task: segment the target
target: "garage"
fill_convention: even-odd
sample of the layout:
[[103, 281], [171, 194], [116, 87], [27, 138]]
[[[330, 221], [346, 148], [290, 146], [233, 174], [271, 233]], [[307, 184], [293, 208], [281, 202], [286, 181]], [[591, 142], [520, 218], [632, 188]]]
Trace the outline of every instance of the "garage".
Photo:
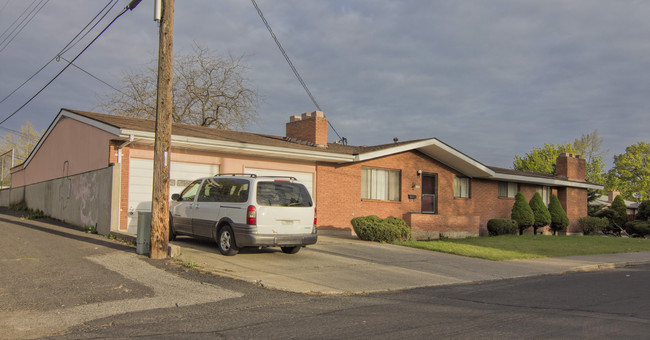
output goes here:
[[[128, 218], [128, 233], [137, 234], [137, 220], [138, 212], [143, 211], [151, 211], [153, 159], [145, 159], [131, 158], [129, 165]], [[197, 178], [211, 176], [219, 172], [219, 165], [202, 164], [178, 162], [172, 162], [170, 168], [170, 196], [174, 193], [180, 193], [184, 188], [187, 185]]]

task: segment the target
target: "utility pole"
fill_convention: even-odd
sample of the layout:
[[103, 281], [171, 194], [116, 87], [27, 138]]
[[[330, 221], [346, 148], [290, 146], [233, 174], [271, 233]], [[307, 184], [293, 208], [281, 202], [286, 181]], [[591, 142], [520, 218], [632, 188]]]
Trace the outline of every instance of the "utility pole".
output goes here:
[[171, 145], [172, 111], [172, 87], [173, 65], [173, 33], [174, 11], [174, 0], [161, 0], [161, 14], [159, 32], [159, 49], [157, 95], [157, 105], [155, 135], [153, 180], [150, 259], [162, 259], [168, 257], [169, 209], [169, 197]]

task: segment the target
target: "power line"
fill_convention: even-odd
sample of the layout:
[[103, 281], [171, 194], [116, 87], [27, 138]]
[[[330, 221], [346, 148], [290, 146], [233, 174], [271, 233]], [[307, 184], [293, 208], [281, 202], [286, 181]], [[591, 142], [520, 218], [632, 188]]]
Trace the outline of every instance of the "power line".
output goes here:
[[[313, 103], [319, 111], [323, 111], [320, 107], [304, 81], [295, 67], [284, 49], [265, 18], [261, 10], [257, 4], [255, 0], [251, 0], [253, 5], [257, 11], [259, 15], [275, 42], [282, 54], [300, 83]], [[345, 140], [338, 133], [329, 120], [328, 119], [328, 124], [339, 138], [339, 140]]]
[[78, 58], [119, 18], [128, 10], [133, 10], [142, 0], [133, 0], [101, 31], [91, 42], [86, 45], [86, 47], [80, 52], [59, 72], [48, 82], [35, 94], [16, 110], [7, 117], [1, 121], [0, 120], [0, 125], [4, 123], [16, 114], [23, 108], [28, 104], [35, 98], [43, 91], [67, 69]]
[[31, 4], [12, 22], [5, 30], [1, 35], [0, 33], [0, 38], [2, 38], [14, 25], [32, 6], [38, 0], [33, 0]]
[[[25, 24], [13, 35], [9, 41], [5, 43], [5, 42], [16, 30], [26, 19], [27, 21], [27, 17], [24, 18], [21, 22], [0, 44], [1, 47], [4, 43], [4, 47], [0, 48], [0, 53], [5, 50], [8, 45], [12, 42], [33, 19], [42, 9], [49, 1], [50, 0], [41, 0], [41, 2], [28, 14], [31, 15], [31, 16]], [[36, 8], [40, 5], [41, 7], [36, 10]]]
[[[20, 85], [1, 100], [0, 99], [0, 103], [2, 103], [21, 88], [28, 82], [49, 65], [53, 61], [59, 58], [66, 52], [80, 41], [102, 21], [106, 16], [114, 7], [118, 2], [118, 0], [110, 0], [75, 36], [75, 37], [66, 44], [57, 54], [38, 70]], [[104, 11], [106, 12], [101, 17], [81, 38], [77, 39]], [[114, 4], [107, 10], [106, 10], [112, 2]]]

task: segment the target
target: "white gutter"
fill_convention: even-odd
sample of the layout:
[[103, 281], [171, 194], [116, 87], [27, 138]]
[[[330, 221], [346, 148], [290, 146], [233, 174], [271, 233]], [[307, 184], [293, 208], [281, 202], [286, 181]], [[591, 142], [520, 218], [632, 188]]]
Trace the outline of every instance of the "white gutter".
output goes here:
[[561, 186], [578, 188], [589, 189], [596, 189], [601, 190], [604, 188], [602, 185], [594, 184], [583, 182], [577, 182], [565, 180], [551, 178], [533, 177], [517, 175], [496, 173], [491, 179], [505, 181], [523, 183], [527, 183], [551, 186]]
[[[237, 142], [233, 142], [192, 137], [172, 135], [172, 147], [190, 147], [204, 149], [208, 148], [225, 152], [244, 154], [253, 154], [271, 157], [277, 157], [291, 159], [336, 162], [350, 162], [354, 161], [355, 156], [353, 155], [289, 148]], [[138, 139], [138, 142], [145, 142], [154, 143], [155, 133], [131, 130], [125, 130], [122, 130], [122, 137], [132, 136], [134, 138]]]
[[128, 140], [123, 143], [117, 147], [118, 155], [118, 163], [122, 163], [122, 149], [126, 146], [130, 144], [134, 141], [134, 137], [133, 134], [130, 134]]

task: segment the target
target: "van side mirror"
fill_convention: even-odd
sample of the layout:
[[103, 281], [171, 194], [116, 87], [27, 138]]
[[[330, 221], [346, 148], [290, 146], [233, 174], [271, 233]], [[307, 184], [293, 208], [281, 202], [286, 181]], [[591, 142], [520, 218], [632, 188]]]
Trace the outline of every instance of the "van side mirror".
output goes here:
[[180, 194], [176, 193], [172, 195], [171, 198], [171, 199], [176, 201], [180, 201]]

